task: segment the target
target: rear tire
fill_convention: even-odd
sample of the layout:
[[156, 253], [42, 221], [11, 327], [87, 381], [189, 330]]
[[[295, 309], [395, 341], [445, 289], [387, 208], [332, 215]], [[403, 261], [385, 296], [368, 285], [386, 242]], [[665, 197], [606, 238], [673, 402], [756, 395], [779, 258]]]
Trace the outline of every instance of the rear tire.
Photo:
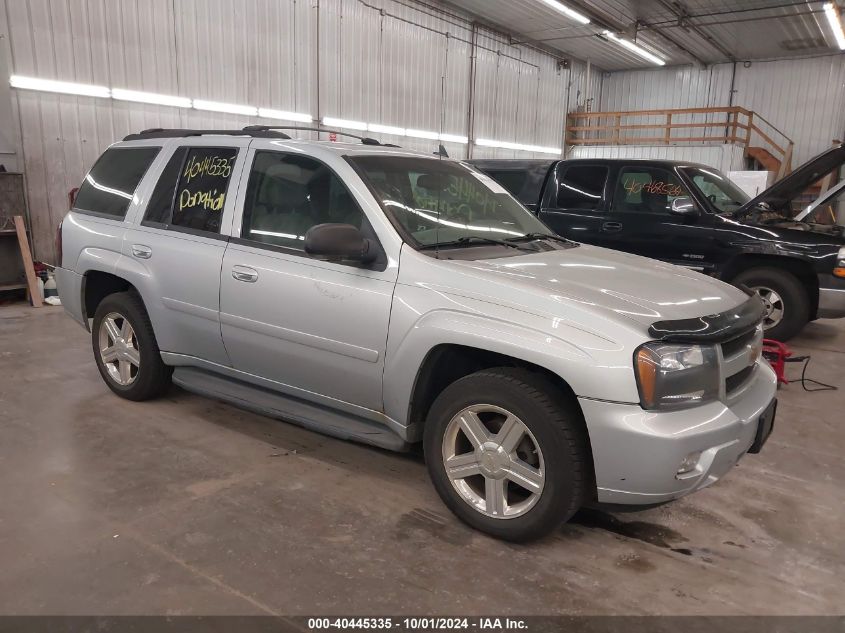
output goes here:
[[536, 539], [555, 529], [570, 518], [587, 499], [591, 476], [589, 445], [581, 414], [576, 405], [561, 394], [558, 386], [544, 376], [521, 368], [495, 368], [474, 373], [451, 384], [437, 397], [428, 414], [424, 434], [424, 447], [427, 467], [435, 488], [446, 505], [466, 524], [501, 539], [518, 542]]
[[164, 392], [170, 384], [172, 369], [163, 363], [148, 315], [140, 297], [135, 292], [122, 292], [107, 296], [100, 303], [95, 312], [92, 330], [92, 343], [95, 359], [102, 378], [114, 393], [129, 400], [140, 401], [150, 399]]
[[786, 341], [797, 335], [810, 320], [810, 306], [808, 294], [802, 282], [793, 274], [785, 270], [772, 267], [759, 267], [743, 271], [733, 279], [733, 284], [742, 284], [761, 295], [767, 308], [767, 316], [764, 322], [764, 337], [780, 341]]

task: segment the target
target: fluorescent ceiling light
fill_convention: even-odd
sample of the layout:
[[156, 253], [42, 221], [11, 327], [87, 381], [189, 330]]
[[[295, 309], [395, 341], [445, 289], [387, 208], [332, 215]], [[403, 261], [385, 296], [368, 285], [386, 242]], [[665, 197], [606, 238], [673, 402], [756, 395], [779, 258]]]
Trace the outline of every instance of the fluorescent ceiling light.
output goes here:
[[375, 124], [369, 123], [367, 129], [371, 132], [387, 134], [400, 136], [404, 136], [406, 132], [405, 128]]
[[838, 46], [841, 50], [845, 50], [845, 32], [843, 32], [843, 26], [838, 8], [833, 2], [829, 2], [824, 5], [824, 9], [831, 29], [832, 30]]
[[111, 92], [111, 97], [117, 100], [137, 102], [176, 107], [189, 108], [192, 104], [191, 99], [182, 97], [165, 95], [114, 88]]
[[436, 132], [428, 131], [424, 130], [408, 129], [406, 131], [406, 135], [410, 137], [420, 138], [427, 139], [438, 140], [440, 135]]
[[540, 153], [545, 153], [559, 155], [562, 153], [560, 148], [541, 146], [522, 144], [510, 142], [485, 139], [476, 139], [476, 145], [484, 147], [489, 147], [531, 152]]
[[657, 65], [661, 66], [665, 65], [665, 61], [659, 57], [639, 46], [628, 40], [621, 38], [610, 31], [604, 30], [602, 35], [613, 41], [641, 57], [646, 59]]
[[309, 123], [313, 122], [313, 118], [307, 114], [264, 108], [258, 108], [258, 117], [293, 121]]
[[446, 142], [450, 142], [462, 144], [467, 144], [469, 139], [465, 136], [448, 134], [439, 134], [439, 140]]
[[539, 1], [580, 23], [585, 25], [590, 23], [590, 19], [578, 12], [562, 4], [556, 0], [541, 0]]
[[108, 87], [86, 84], [82, 84], [13, 75], [10, 78], [10, 85], [15, 88], [69, 94], [95, 97], [108, 98], [111, 92]]
[[257, 108], [253, 106], [225, 103], [194, 99], [193, 104], [194, 109], [201, 110], [251, 116], [257, 116]]
[[330, 117], [323, 117], [322, 123], [327, 126], [337, 127], [349, 129], [363, 130], [367, 130], [367, 124], [363, 122], [342, 119]]

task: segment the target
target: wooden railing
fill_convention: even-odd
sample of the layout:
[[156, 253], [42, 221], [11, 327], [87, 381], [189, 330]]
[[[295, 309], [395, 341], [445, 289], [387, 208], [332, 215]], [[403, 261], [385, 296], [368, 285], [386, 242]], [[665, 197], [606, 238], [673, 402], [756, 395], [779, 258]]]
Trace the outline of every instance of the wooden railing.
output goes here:
[[566, 133], [568, 146], [587, 145], [639, 145], [706, 144], [729, 143], [743, 146], [746, 155], [753, 155], [752, 148], [762, 149], [778, 162], [778, 179], [790, 172], [794, 144], [792, 140], [757, 113], [738, 107], [712, 107], [604, 112], [575, 112], [568, 115]]

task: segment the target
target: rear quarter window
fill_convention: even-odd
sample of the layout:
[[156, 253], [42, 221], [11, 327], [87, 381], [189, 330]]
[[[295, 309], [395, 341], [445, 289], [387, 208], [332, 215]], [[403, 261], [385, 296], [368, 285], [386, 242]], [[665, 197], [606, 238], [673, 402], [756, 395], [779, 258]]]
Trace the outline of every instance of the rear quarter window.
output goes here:
[[195, 231], [219, 233], [228, 187], [238, 152], [237, 148], [229, 147], [190, 147], [182, 166], [172, 210], [170, 226]]
[[160, 147], [121, 147], [107, 149], [98, 160], [87, 175], [79, 190], [74, 203], [75, 209], [121, 219], [124, 217], [137, 187], [160, 150]]
[[609, 171], [608, 167], [604, 166], [580, 165], [567, 166], [559, 183], [556, 202], [557, 208], [570, 208], [590, 210], [597, 210], [602, 205], [603, 195]]
[[521, 170], [482, 170], [486, 173], [500, 184], [512, 195], [518, 198], [524, 187], [528, 176], [527, 171]]

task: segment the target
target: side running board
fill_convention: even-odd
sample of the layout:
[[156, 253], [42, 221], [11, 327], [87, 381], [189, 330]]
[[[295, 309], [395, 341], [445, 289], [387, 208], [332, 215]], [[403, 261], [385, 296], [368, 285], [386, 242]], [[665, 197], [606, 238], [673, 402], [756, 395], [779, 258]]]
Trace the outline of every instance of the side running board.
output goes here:
[[219, 399], [240, 408], [295, 424], [314, 431], [342, 439], [355, 441], [394, 451], [407, 451], [410, 445], [388, 428], [368, 420], [307, 402], [237, 380], [192, 367], [179, 366], [174, 369], [173, 382], [186, 390], [207, 397]]

